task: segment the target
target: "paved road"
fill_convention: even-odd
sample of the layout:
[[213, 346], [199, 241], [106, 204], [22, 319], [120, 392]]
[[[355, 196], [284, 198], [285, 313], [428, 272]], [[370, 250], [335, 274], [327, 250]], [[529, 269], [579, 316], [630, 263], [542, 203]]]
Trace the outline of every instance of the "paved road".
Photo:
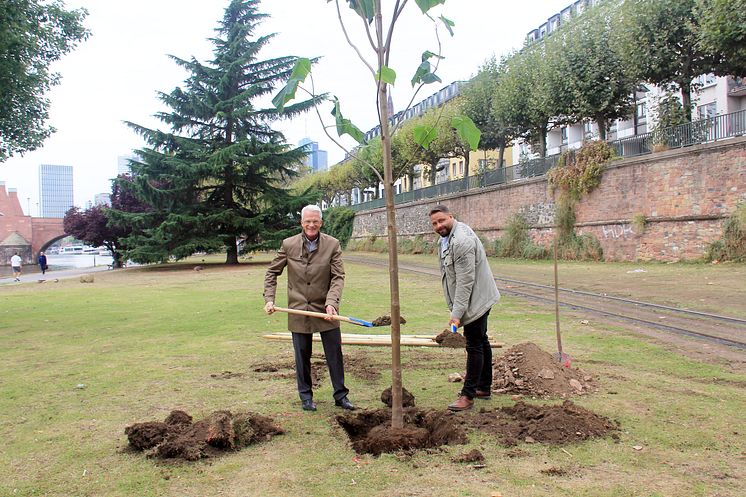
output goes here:
[[48, 271], [43, 276], [39, 271], [20, 275], [21, 282], [15, 282], [12, 276], [0, 278], [0, 286], [7, 285], [16, 285], [26, 283], [38, 283], [39, 280], [53, 281], [55, 279], [61, 279], [74, 278], [84, 274], [104, 271], [108, 270], [108, 266], [104, 265], [100, 266], [84, 268], [74, 268], [59, 270]]

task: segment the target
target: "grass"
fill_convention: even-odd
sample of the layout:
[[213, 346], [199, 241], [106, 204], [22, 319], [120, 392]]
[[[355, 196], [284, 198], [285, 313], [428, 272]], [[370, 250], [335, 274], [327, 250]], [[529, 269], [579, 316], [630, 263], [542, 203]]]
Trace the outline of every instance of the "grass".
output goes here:
[[[584, 496], [740, 496], [746, 467], [742, 427], [746, 378], [722, 365], [694, 362], [632, 334], [595, 323], [583, 327], [572, 316], [563, 323], [565, 347], [578, 365], [599, 379], [600, 391], [577, 399], [577, 403], [622, 423], [620, 443], [604, 438], [561, 448], [522, 443], [526, 456], [514, 458], [492, 438], [482, 433], [471, 433], [469, 445], [411, 456], [356, 457], [332, 417], [336, 414], [327, 377], [316, 394], [319, 413], [300, 412], [294, 381], [252, 371], [252, 364], [291, 359], [291, 344], [261, 339], [263, 333], [285, 330], [285, 315], [263, 315], [262, 285], [265, 268], [261, 261], [231, 269], [205, 262], [205, 271], [193, 272], [190, 264], [99, 273], [94, 284], [79, 284], [77, 280], [0, 287], [0, 362], [4, 365], [0, 387], [0, 433], [4, 442], [0, 458], [0, 495], [49, 496], [439, 495]], [[161, 420], [176, 407], [199, 418], [217, 409], [252, 410], [272, 417], [287, 430], [287, 434], [225, 457], [188, 464], [159, 464], [127, 450], [123, 427], [138, 421]], [[448, 373], [464, 369], [464, 351], [403, 348], [404, 384], [417, 398], [418, 407], [442, 409], [452, 399], [458, 387], [445, 381]], [[490, 316], [490, 332], [508, 345], [531, 340], [550, 352], [554, 345], [554, 310], [505, 296]], [[437, 278], [408, 274], [401, 279], [402, 313], [408, 319], [404, 333], [437, 333], [444, 328], [448, 317]], [[349, 263], [342, 313], [370, 319], [388, 312], [388, 271]], [[389, 349], [345, 346], [347, 360], [373, 363], [382, 371], [375, 383], [347, 375], [352, 401], [364, 407], [379, 407], [379, 393], [390, 384]], [[451, 457], [478, 447], [488, 460], [481, 470], [451, 462]], [[609, 271], [609, 265], [578, 265], [572, 274]], [[511, 397], [496, 395], [486, 406], [511, 405]], [[720, 267], [702, 266], [701, 277], [719, 277]], [[527, 272], [543, 273], [550, 266], [525, 263]], [[540, 471], [558, 467], [565, 475], [552, 476]], [[367, 333], [372, 331], [344, 325], [342, 331]], [[227, 370], [244, 376], [221, 379]], [[611, 267], [619, 274], [631, 265]], [[519, 262], [507, 264], [517, 273]]]

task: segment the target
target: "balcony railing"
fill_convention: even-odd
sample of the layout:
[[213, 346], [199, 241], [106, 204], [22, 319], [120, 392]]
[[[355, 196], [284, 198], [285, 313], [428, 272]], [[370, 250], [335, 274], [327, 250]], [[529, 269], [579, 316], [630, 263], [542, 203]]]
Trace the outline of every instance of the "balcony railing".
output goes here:
[[609, 142], [618, 156], [625, 157], [636, 156], [650, 153], [658, 148], [663, 149], [679, 148], [693, 145], [721, 140], [746, 134], [746, 110], [694, 121], [680, 125]]
[[[722, 115], [609, 142], [619, 157], [630, 157], [652, 153], [655, 148], [679, 148], [746, 135], [746, 109], [733, 113]], [[542, 176], [559, 161], [560, 154], [526, 161], [514, 166], [487, 170], [471, 176], [467, 179], [459, 179], [397, 194], [394, 199], [396, 204], [449, 195], [455, 193], [507, 183], [521, 179]], [[382, 207], [386, 204], [383, 198], [349, 206], [357, 212]]]

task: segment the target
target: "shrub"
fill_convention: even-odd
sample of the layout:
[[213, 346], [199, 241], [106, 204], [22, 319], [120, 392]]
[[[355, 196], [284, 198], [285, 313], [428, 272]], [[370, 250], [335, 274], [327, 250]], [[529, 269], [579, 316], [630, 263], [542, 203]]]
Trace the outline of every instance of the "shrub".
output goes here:
[[614, 156], [614, 150], [604, 141], [594, 141], [586, 144], [576, 151], [568, 151], [563, 153], [557, 165], [549, 170], [547, 174], [549, 185], [552, 190], [558, 189], [575, 202], [593, 190], [600, 184], [603, 168]]
[[644, 233], [647, 223], [647, 219], [642, 213], [637, 213], [632, 217], [631, 224], [636, 234], [640, 234]]
[[705, 253], [705, 260], [710, 261], [720, 261], [729, 260], [738, 262], [742, 262], [746, 261], [746, 203], [740, 203], [737, 207], [733, 215], [728, 218], [723, 227], [723, 238], [709, 245]]
[[500, 239], [495, 241], [492, 249], [497, 256], [504, 257], [527, 258], [534, 259], [543, 258], [546, 254], [546, 249], [534, 243], [529, 234], [529, 225], [523, 216], [519, 214], [514, 214], [509, 220], [505, 235]]

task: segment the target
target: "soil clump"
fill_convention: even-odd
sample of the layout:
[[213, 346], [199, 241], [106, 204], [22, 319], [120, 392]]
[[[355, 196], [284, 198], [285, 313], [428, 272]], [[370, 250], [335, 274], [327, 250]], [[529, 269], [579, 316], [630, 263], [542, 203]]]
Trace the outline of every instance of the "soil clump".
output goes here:
[[470, 463], [483, 462], [485, 459], [484, 455], [477, 449], [474, 449], [468, 452], [452, 458], [452, 462], [459, 463]]
[[[391, 315], [384, 315], [376, 318], [372, 323], [374, 327], [383, 326], [391, 326]], [[400, 324], [406, 324], [406, 319], [400, 315]]]
[[435, 448], [445, 445], [465, 444], [467, 440], [465, 431], [459, 418], [451, 412], [444, 411], [419, 410], [407, 407], [404, 411], [404, 428], [394, 430], [391, 426], [391, 413], [390, 409], [368, 410], [336, 416], [336, 420], [349, 436], [353, 449], [359, 454], [367, 453], [377, 456], [383, 453], [403, 452], [412, 453], [418, 450]]
[[520, 442], [558, 445], [577, 442], [592, 438], [602, 437], [609, 434], [615, 439], [619, 438], [615, 432], [620, 428], [617, 423], [577, 405], [567, 399], [562, 405], [533, 405], [518, 401], [514, 406], [504, 407], [490, 411], [483, 410], [469, 419], [470, 426], [497, 436], [505, 446], [514, 446]]
[[448, 329], [445, 329], [439, 334], [433, 340], [442, 347], [459, 348], [466, 348], [466, 340], [464, 336], [457, 332], [456, 333], [452, 332]]
[[527, 395], [546, 398], [564, 398], [569, 396], [587, 393], [596, 389], [591, 376], [578, 368], [567, 367], [558, 361], [549, 353], [543, 350], [534, 343], [528, 342], [516, 345], [507, 350], [503, 355], [494, 361], [493, 370], [493, 391], [500, 393], [510, 393]]
[[213, 412], [205, 419], [195, 422], [191, 416], [184, 411], [173, 410], [163, 422], [152, 422], [136, 423], [125, 428], [130, 447], [138, 451], [146, 451], [147, 457], [193, 461], [203, 458], [217, 456], [229, 451], [234, 451], [258, 442], [269, 440], [274, 436], [283, 434], [284, 430], [276, 425], [272, 419], [252, 412], [234, 414], [226, 410]]
[[[402, 387], [402, 403], [403, 407], [415, 407], [415, 399], [414, 395], [409, 392], [406, 388]], [[381, 400], [387, 407], [392, 408], [392, 387], [387, 387], [381, 394]]]

